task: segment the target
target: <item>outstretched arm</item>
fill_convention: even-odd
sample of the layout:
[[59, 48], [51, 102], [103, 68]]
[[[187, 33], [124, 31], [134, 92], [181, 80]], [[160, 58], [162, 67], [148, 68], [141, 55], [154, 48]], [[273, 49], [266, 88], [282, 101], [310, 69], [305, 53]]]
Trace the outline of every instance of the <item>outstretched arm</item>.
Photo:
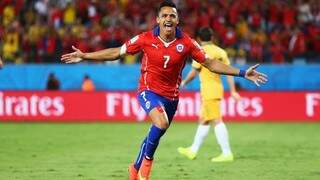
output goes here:
[[235, 76], [239, 76], [240, 70], [231, 66], [225, 64], [220, 62], [217, 60], [207, 58], [202, 64], [203, 65], [211, 71], [217, 73], [217, 74], [221, 74]]
[[120, 56], [120, 47], [116, 48], [111, 48], [105, 49], [98, 51], [93, 52], [85, 53], [73, 46], [72, 45], [72, 50], [73, 48], [74, 52], [62, 55], [61, 60], [62, 61], [66, 63], [75, 63], [79, 62], [83, 60], [91, 60], [106, 61], [110, 61], [117, 60]]
[[226, 65], [216, 60], [207, 58], [202, 64], [203, 65], [209, 69], [211, 71], [220, 74], [230, 75], [234, 76], [238, 76], [243, 77], [253, 82], [258, 86], [267, 82], [267, 77], [266, 75], [255, 70], [259, 65], [260, 64], [257, 64], [248, 68], [246, 71], [238, 69], [228, 65]]
[[197, 75], [198, 74], [198, 70], [194, 68], [192, 68], [189, 72], [184, 80], [182, 80], [181, 85], [181, 87], [183, 87], [193, 80]]

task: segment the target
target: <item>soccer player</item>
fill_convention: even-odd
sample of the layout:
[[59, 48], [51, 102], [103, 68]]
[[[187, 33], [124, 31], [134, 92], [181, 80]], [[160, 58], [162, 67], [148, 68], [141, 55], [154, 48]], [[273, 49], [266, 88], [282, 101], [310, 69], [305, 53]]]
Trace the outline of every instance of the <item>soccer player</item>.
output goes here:
[[[230, 148], [228, 137], [228, 132], [226, 127], [223, 122], [220, 110], [221, 101], [223, 97], [223, 87], [220, 76], [219, 74], [213, 73], [203, 66], [195, 61], [193, 61], [192, 68], [185, 79], [181, 82], [181, 86], [185, 86], [187, 84], [191, 81], [199, 74], [200, 82], [200, 86], [201, 102], [202, 100], [199, 119], [199, 123], [193, 142], [191, 146], [186, 148], [180, 147], [178, 148], [178, 152], [183, 155], [192, 160], [196, 158], [197, 153], [200, 147], [207, 136], [209, 132], [210, 128], [210, 123], [214, 122], [215, 135], [222, 151], [222, 153], [219, 157], [212, 158], [211, 162], [226, 162], [233, 161], [233, 155]], [[230, 63], [226, 52], [221, 48], [212, 43], [213, 31], [209, 28], [201, 28], [198, 33], [197, 38], [205, 52], [210, 58], [218, 60], [225, 64], [229, 65]], [[234, 80], [232, 76], [227, 76], [227, 80], [230, 90], [231, 96], [237, 100], [239, 100], [240, 96], [237, 92], [235, 87]]]
[[190, 56], [195, 60], [214, 72], [224, 74], [243, 77], [254, 82], [258, 85], [267, 81], [267, 76], [256, 71], [257, 65], [253, 66], [246, 70], [241, 70], [224, 64], [214, 59], [210, 59], [196, 42], [178, 28], [179, 19], [176, 7], [174, 3], [170, 1], [163, 1], [160, 5], [157, 17], [157, 26], [151, 31], [141, 33], [117, 48], [110, 48], [89, 53], [85, 53], [73, 46], [74, 52], [68, 54], [62, 55], [61, 60], [67, 63], [75, 63], [84, 60], [101, 60], [110, 61], [115, 60], [125, 54], [134, 54], [139, 52], [143, 52], [140, 78], [137, 97], [142, 108], [146, 111], [152, 122], [152, 124], [146, 136], [141, 145], [136, 161], [129, 166], [129, 179], [148, 180], [151, 171], [154, 155], [160, 141], [160, 138], [164, 135], [172, 120], [178, 105], [179, 87], [181, 80], [181, 72], [184, 68], [186, 56]]

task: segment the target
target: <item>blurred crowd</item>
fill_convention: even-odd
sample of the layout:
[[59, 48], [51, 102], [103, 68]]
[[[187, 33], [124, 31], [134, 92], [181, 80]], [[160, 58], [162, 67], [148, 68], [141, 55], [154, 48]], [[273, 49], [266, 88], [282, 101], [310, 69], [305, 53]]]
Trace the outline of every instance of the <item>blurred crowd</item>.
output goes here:
[[[139, 33], [153, 28], [156, 23], [155, 19], [156, 11], [159, 1], [155, 0], [20, 0], [0, 0], [0, 51], [6, 63], [59, 63], [61, 54], [71, 52], [71, 46], [74, 45], [84, 51], [94, 51], [110, 47], [117, 47], [130, 38]], [[215, 43], [226, 49], [232, 62], [241, 64], [249, 62], [282, 63], [320, 63], [320, 0], [314, 0], [179, 0], [172, 0], [177, 4], [180, 17], [180, 25], [184, 31], [194, 37], [198, 28], [208, 26], [213, 27], [215, 34]], [[139, 56], [127, 56], [120, 60], [121, 63], [135, 63], [139, 61]]]

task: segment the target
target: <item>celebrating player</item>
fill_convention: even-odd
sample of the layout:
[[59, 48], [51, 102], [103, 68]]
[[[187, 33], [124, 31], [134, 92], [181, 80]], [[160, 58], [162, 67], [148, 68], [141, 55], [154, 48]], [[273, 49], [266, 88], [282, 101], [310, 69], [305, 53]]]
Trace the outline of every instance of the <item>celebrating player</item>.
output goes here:
[[[186, 148], [180, 147], [178, 148], [178, 152], [183, 155], [190, 159], [195, 159], [198, 151], [204, 140], [207, 136], [209, 132], [210, 128], [210, 123], [213, 122], [215, 123], [215, 134], [219, 145], [223, 153], [219, 157], [212, 158], [211, 162], [224, 162], [233, 161], [233, 155], [230, 148], [227, 129], [222, 119], [220, 110], [221, 100], [223, 97], [223, 87], [220, 76], [219, 74], [213, 73], [203, 66], [195, 61], [193, 61], [192, 68], [185, 79], [182, 81], [181, 86], [185, 86], [187, 84], [191, 81], [199, 74], [200, 82], [200, 92], [202, 101], [198, 127], [195, 135], [194, 140], [191, 146]], [[212, 43], [213, 33], [210, 28], [201, 28], [198, 33], [197, 38], [200, 42], [201, 45], [204, 50], [209, 56], [211, 58], [219, 60], [223, 63], [229, 65], [230, 63], [227, 54], [224, 50], [217, 46]], [[234, 81], [232, 76], [227, 76], [227, 81], [230, 89], [230, 93], [232, 97], [239, 101], [240, 96], [236, 91]]]
[[129, 166], [129, 180], [144, 179], [148, 180], [150, 175], [154, 154], [158, 146], [160, 139], [165, 133], [171, 122], [175, 113], [177, 107], [179, 94], [179, 87], [181, 80], [181, 72], [184, 67], [186, 57], [189, 56], [209, 69], [209, 70], [217, 73], [243, 77], [252, 81], [258, 85], [267, 81], [267, 76], [254, 70], [259, 66], [251, 66], [248, 70], [240, 70], [224, 64], [216, 60], [209, 58], [197, 43], [177, 27], [179, 20], [177, 10], [175, 4], [170, 1], [165, 1], [160, 4], [157, 19], [157, 26], [151, 31], [142, 33], [136, 36], [118, 48], [111, 48], [89, 53], [85, 53], [73, 46], [74, 52], [62, 56], [61, 60], [67, 63], [75, 63], [84, 60], [115, 60], [125, 54], [133, 54], [143, 51], [143, 56], [141, 70], [141, 75], [138, 90], [138, 99], [141, 106], [145, 110], [152, 121], [152, 124], [147, 135], [143, 141], [137, 158], [135, 162]]

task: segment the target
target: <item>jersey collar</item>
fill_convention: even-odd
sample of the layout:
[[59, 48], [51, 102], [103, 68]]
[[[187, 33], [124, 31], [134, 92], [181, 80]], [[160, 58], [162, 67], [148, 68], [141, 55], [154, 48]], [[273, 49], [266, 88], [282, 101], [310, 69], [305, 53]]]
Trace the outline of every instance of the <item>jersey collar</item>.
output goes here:
[[200, 43], [201, 45], [202, 46], [213, 44], [211, 41], [203, 41]]
[[[160, 27], [157, 25], [153, 30], [153, 35], [155, 36], [159, 36], [160, 34]], [[181, 32], [180, 28], [176, 27], [176, 31], [175, 36], [177, 38], [182, 38], [182, 30]]]

